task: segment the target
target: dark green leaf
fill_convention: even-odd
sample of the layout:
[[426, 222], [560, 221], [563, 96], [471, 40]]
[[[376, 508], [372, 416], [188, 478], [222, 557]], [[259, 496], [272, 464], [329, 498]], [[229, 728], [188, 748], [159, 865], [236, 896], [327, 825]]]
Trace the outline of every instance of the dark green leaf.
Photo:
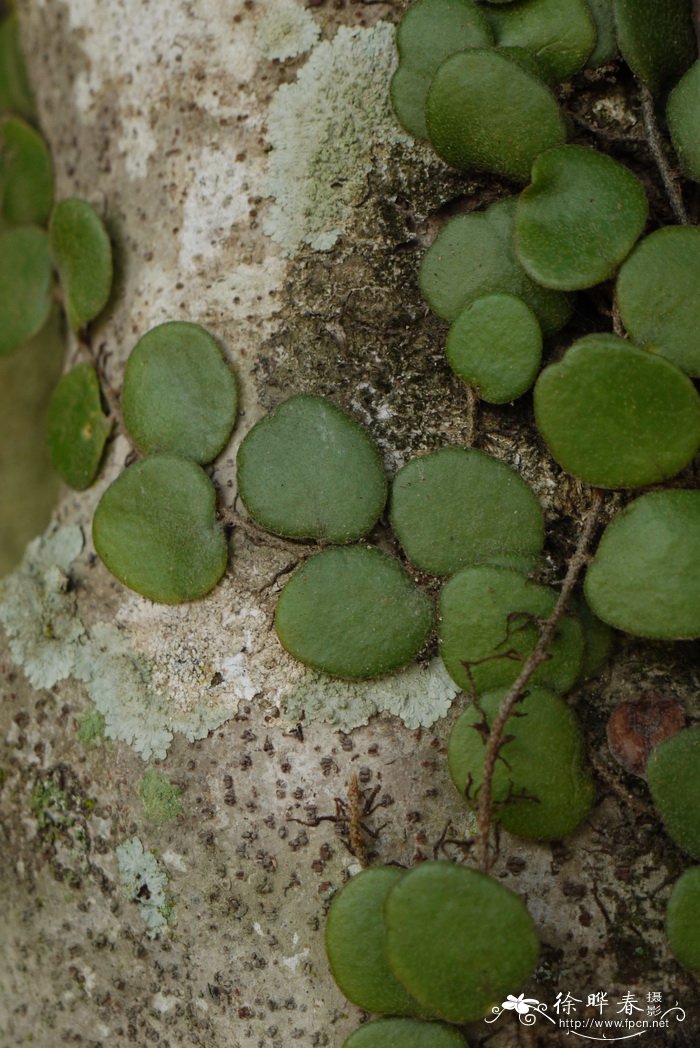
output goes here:
[[2, 202], [1, 212], [4, 218], [9, 224], [32, 224], [43, 225], [47, 222], [53, 202], [53, 173], [51, 159], [46, 143], [37, 132], [21, 119], [14, 117], [5, 117], [0, 122], [0, 198]]
[[555, 80], [564, 80], [582, 68], [591, 54], [596, 42], [596, 28], [585, 0], [519, 0], [519, 2], [496, 8], [488, 12], [498, 47], [522, 47], [533, 54], [545, 74]]
[[664, 823], [665, 828], [672, 840], [696, 859], [700, 859], [700, 774], [700, 725], [680, 731], [660, 743], [652, 752], [647, 765], [648, 784], [655, 804]]
[[56, 388], [49, 404], [47, 419], [47, 435], [53, 466], [65, 482], [75, 489], [83, 490], [92, 484], [97, 474], [105, 445], [111, 429], [111, 421], [106, 418], [102, 409], [99, 381], [94, 367], [86, 363], [74, 368], [63, 377]]
[[654, 94], [659, 94], [678, 81], [697, 56], [697, 48], [692, 19], [692, 0], [614, 0], [615, 16], [619, 46], [623, 57], [636, 76], [644, 82]]
[[48, 319], [51, 306], [52, 275], [47, 236], [43, 230], [32, 226], [25, 226], [7, 231], [0, 235], [0, 355], [8, 354], [20, 348], [41, 330]]
[[83, 200], [71, 198], [59, 202], [54, 208], [50, 219], [49, 232], [52, 258], [60, 278], [68, 320], [73, 330], [77, 331], [99, 315], [108, 301], [112, 284], [112, 258], [110, 241], [104, 225], [90, 204]]

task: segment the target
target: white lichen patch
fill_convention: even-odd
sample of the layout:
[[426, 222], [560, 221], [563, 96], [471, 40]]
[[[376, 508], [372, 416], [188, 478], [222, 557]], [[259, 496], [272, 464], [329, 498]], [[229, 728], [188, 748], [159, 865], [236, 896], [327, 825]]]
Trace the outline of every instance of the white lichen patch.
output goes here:
[[173, 918], [172, 908], [166, 896], [167, 876], [163, 868], [154, 855], [146, 851], [139, 837], [134, 837], [116, 848], [119, 873], [125, 894], [129, 899], [138, 904], [150, 938], [157, 938]]
[[377, 153], [395, 141], [409, 141], [402, 135], [390, 107], [388, 83], [396, 63], [393, 26], [380, 22], [370, 29], [340, 28], [331, 42], [318, 43], [293, 83], [281, 86], [272, 100], [268, 116], [268, 141], [272, 149], [262, 191], [275, 199], [264, 222], [264, 230], [291, 256], [305, 244], [319, 251], [330, 250], [346, 227], [353, 208], [359, 205], [366, 191], [366, 181]]
[[239, 223], [247, 222], [250, 196], [258, 191], [252, 180], [250, 164], [237, 163], [229, 148], [206, 147], [197, 161], [194, 183], [188, 188], [183, 211], [183, 223], [180, 239], [179, 261], [181, 269], [187, 273], [194, 272], [219, 255]]
[[84, 544], [83, 532], [78, 526], [58, 527], [53, 525], [46, 533], [29, 544], [22, 562], [16, 571], [0, 583], [0, 620], [7, 633], [12, 656], [23, 668], [30, 682], [37, 688], [48, 688], [71, 675], [76, 645], [84, 633], [84, 627], [77, 615], [75, 595], [70, 591], [68, 571], [72, 562], [80, 553]]
[[449, 676], [440, 657], [426, 664], [412, 666], [400, 673], [374, 680], [358, 682], [341, 681], [309, 670], [301, 682], [283, 698], [283, 708], [288, 716], [299, 718], [303, 713], [307, 721], [326, 721], [344, 732], [365, 724], [373, 716], [382, 711], [399, 717], [408, 728], [428, 727], [446, 715], [459, 689]]
[[262, 56], [267, 59], [284, 61], [298, 56], [308, 51], [317, 41], [320, 31], [310, 12], [292, 0], [275, 0], [274, 4], [264, 13], [257, 25], [256, 38], [257, 45]]

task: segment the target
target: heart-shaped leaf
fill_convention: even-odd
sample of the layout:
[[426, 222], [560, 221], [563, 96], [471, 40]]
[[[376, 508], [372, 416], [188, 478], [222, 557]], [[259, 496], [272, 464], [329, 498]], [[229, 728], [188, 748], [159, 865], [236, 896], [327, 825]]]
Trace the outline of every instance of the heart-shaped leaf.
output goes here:
[[103, 223], [90, 204], [83, 200], [72, 198], [60, 201], [53, 209], [49, 227], [51, 253], [61, 283], [66, 311], [71, 328], [76, 331], [98, 316], [108, 301], [112, 284], [112, 257], [110, 240]]
[[473, 48], [453, 55], [440, 66], [431, 84], [426, 101], [426, 121], [430, 143], [441, 158], [456, 169], [492, 172], [522, 182], [527, 181], [533, 161], [544, 150], [565, 143], [566, 127], [555, 97], [544, 83], [515, 59], [507, 49], [499, 50]]
[[472, 0], [416, 0], [406, 11], [397, 29], [396, 41], [400, 64], [391, 81], [391, 98], [395, 113], [403, 127], [417, 138], [426, 138], [425, 103], [431, 80], [441, 63], [450, 55], [465, 48], [490, 46], [493, 42], [493, 37], [485, 16]]
[[614, 0], [615, 17], [619, 47], [623, 57], [636, 76], [644, 82], [654, 94], [659, 94], [678, 81], [697, 56], [696, 43], [692, 18], [692, 0]]
[[97, 474], [105, 445], [111, 429], [111, 421], [106, 418], [102, 408], [99, 381], [94, 367], [86, 363], [75, 367], [62, 378], [52, 395], [47, 414], [47, 436], [53, 466], [64, 481], [76, 490], [83, 490], [92, 484]]
[[343, 1048], [467, 1048], [466, 1041], [456, 1029], [439, 1023], [429, 1023], [407, 1018], [390, 1018], [373, 1021], [365, 1024], [354, 1032], [345, 1042]]
[[606, 529], [587, 573], [585, 584], [586, 597], [594, 613], [606, 623], [635, 635], [660, 639], [692, 639], [700, 635], [700, 491], [671, 490], [649, 493], [635, 500], [613, 519]]
[[364, 679], [392, 671], [411, 661], [426, 642], [433, 623], [433, 609], [428, 597], [415, 586], [398, 561], [377, 549], [361, 546], [326, 550], [312, 557], [299, 568], [284, 588], [279, 599], [275, 620], [277, 634], [284, 648], [307, 665], [342, 678]]
[[590, 287], [607, 279], [629, 253], [645, 226], [648, 213], [647, 199], [641, 184], [627, 168], [596, 150], [579, 146], [565, 146], [547, 151], [538, 157], [533, 166], [531, 183], [520, 196], [515, 217], [515, 245], [520, 262], [533, 280], [545, 286], [560, 290], [574, 290]]
[[4, 218], [9, 224], [33, 224], [42, 225], [47, 222], [53, 202], [53, 173], [51, 159], [46, 143], [37, 132], [21, 119], [14, 117], [4, 117], [0, 122], [0, 196], [2, 203], [1, 211]]
[[700, 109], [700, 60], [693, 64], [670, 94], [667, 105], [667, 119], [672, 140], [684, 173], [696, 182], [700, 182], [700, 143], [697, 131], [697, 114]]
[[329, 910], [325, 930], [325, 942], [330, 968], [337, 985], [348, 1000], [369, 1012], [414, 1015], [420, 1008], [388, 968], [385, 956], [385, 935], [383, 908], [388, 892], [405, 872], [393, 865], [366, 869], [350, 879], [334, 897]]
[[533, 312], [521, 299], [509, 294], [494, 294], [477, 298], [462, 311], [451, 327], [446, 344], [446, 354], [453, 371], [478, 392], [481, 399], [489, 403], [500, 404], [514, 400], [527, 391], [535, 380], [540, 366], [542, 351], [542, 337], [539, 324]]
[[122, 473], [103, 494], [94, 516], [93, 535], [95, 549], [109, 570], [127, 587], [154, 601], [171, 604], [197, 599], [211, 590], [220, 579], [226, 567], [228, 552], [224, 535], [216, 520], [216, 495], [214, 487], [202, 469], [190, 460], [174, 456], [152, 456], [139, 461]]
[[691, 381], [672, 364], [612, 335], [592, 335], [578, 341], [559, 362], [543, 370], [534, 389], [536, 424], [554, 458], [563, 468], [587, 484], [605, 488], [635, 488], [673, 477], [689, 463], [700, 446], [700, 399]]
[[[494, 808], [493, 818], [512, 834], [529, 839], [559, 839], [574, 831], [589, 812], [594, 799], [593, 784], [584, 766], [584, 746], [582, 732], [572, 709], [558, 696], [542, 688], [531, 688], [506, 723], [506, 741], [499, 752], [502, 757], [495, 764], [492, 789]], [[478, 704], [471, 705], [453, 726], [448, 743], [448, 760], [451, 779], [471, 806], [475, 808], [483, 782], [485, 750], [488, 737], [482, 726], [484, 722], [491, 728], [506, 692], [500, 690], [479, 696]]]
[[418, 1002], [448, 1021], [459, 1023], [476, 1021], [487, 1015], [494, 1003], [502, 1001], [507, 993], [514, 993], [533, 971], [537, 960], [539, 944], [532, 920], [522, 900], [496, 880], [471, 868], [449, 862], [423, 862], [408, 872], [390, 889], [385, 905], [386, 949], [390, 968]]
[[661, 742], [652, 752], [647, 765], [647, 779], [652, 796], [668, 834], [678, 845], [696, 859], [700, 859], [700, 777], [697, 772], [700, 765], [700, 725], [679, 732]]
[[[557, 597], [555, 591], [529, 581], [519, 571], [491, 566], [463, 569], [443, 587], [440, 598], [439, 638], [442, 657], [449, 674], [464, 691], [479, 694], [512, 684], [522, 670], [523, 664], [536, 645], [540, 632], [540, 623], [552, 613]], [[584, 645], [582, 628], [576, 617], [568, 616], [562, 620], [550, 649], [550, 658], [536, 669], [530, 681], [563, 694], [572, 687], [580, 674]]]
[[522, 47], [535, 56], [544, 74], [554, 80], [564, 80], [582, 68], [591, 54], [596, 42], [596, 27], [585, 0], [523, 0], [517, 3], [493, 9], [489, 13], [489, 20], [493, 28], [498, 47]]
[[47, 237], [44, 231], [35, 226], [21, 226], [0, 234], [0, 355], [8, 354], [20, 348], [42, 329], [50, 316], [52, 277]]
[[122, 407], [125, 425], [134, 442], [146, 453], [162, 452], [182, 455], [202, 464], [209, 462], [219, 454], [228, 441], [236, 418], [237, 394], [233, 373], [226, 363], [215, 339], [196, 323], [168, 322], [153, 328], [140, 339], [129, 356], [124, 377]]
[[443, 319], [454, 322], [467, 306], [478, 297], [494, 293], [507, 293], [519, 297], [533, 310], [545, 334], [552, 334], [565, 325], [571, 314], [571, 301], [568, 295], [540, 287], [529, 278], [516, 257], [513, 245], [514, 220], [517, 198], [511, 197], [496, 203], [483, 212], [456, 216], [445, 225], [425, 255], [420, 270], [420, 288], [432, 310]]
[[354, 419], [322, 397], [301, 395], [284, 401], [276, 410], [256, 424], [243, 441], [238, 454], [238, 487], [241, 498], [251, 517], [264, 527], [277, 534], [295, 538], [313, 538], [336, 543], [352, 542], [366, 535], [379, 518], [386, 500], [386, 480], [379, 453], [367, 433]]
[[478, 450], [457, 448], [444, 448], [431, 454], [415, 458], [400, 470], [393, 482], [391, 504], [391, 525], [410, 561], [421, 570], [440, 576], [449, 576], [465, 566], [486, 563], [498, 563], [529, 570], [541, 551], [544, 539], [543, 515], [540, 505], [527, 483], [506, 464]]
[[666, 915], [666, 932], [670, 948], [677, 960], [685, 967], [693, 971], [700, 971], [700, 867], [693, 867], [686, 870], [675, 884], [668, 903]]
[[700, 282], [700, 228], [671, 226], [659, 229], [641, 241], [623, 265], [618, 276], [616, 294], [621, 317], [632, 338], [641, 346], [670, 360], [693, 377], [700, 377], [700, 296], [696, 293]]

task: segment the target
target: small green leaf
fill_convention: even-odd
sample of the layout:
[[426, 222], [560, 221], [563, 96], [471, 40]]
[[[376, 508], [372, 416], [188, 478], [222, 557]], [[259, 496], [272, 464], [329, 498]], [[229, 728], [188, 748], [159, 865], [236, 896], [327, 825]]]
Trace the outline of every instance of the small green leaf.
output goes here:
[[67, 315], [71, 328], [76, 331], [98, 316], [108, 301], [112, 284], [112, 257], [110, 240], [103, 223], [90, 204], [80, 199], [70, 198], [59, 202], [53, 209], [49, 226], [51, 254], [61, 282]]
[[252, 428], [241, 444], [237, 465], [239, 494], [250, 516], [268, 530], [280, 535], [296, 538], [312, 538], [337, 543], [353, 542], [367, 534], [379, 518], [386, 500], [386, 480], [379, 453], [366, 431], [350, 416], [322, 397], [302, 395], [290, 398]]
[[529, 278], [516, 257], [513, 245], [513, 231], [517, 197], [512, 197], [498, 202], [482, 212], [456, 216], [445, 225], [425, 255], [420, 270], [420, 288], [432, 310], [443, 319], [453, 322], [472, 301], [481, 296], [494, 293], [507, 293], [519, 297], [533, 310], [545, 334], [553, 334], [565, 325], [571, 314], [571, 301], [568, 295], [540, 287]]
[[357, 1029], [345, 1042], [343, 1048], [467, 1048], [466, 1041], [456, 1029], [437, 1023], [430, 1023], [408, 1018], [389, 1018], [369, 1022]]
[[521, 898], [486, 874], [455, 863], [441, 861], [423, 863], [404, 874], [389, 892], [384, 909], [388, 964], [397, 977], [420, 1003], [448, 1021], [459, 1023], [477, 1021], [489, 1013], [492, 1006], [517, 990], [532, 973], [537, 961], [539, 944], [532, 920]]
[[700, 399], [691, 381], [672, 364], [612, 335], [591, 335], [578, 341], [559, 362], [543, 370], [535, 386], [534, 399], [537, 426], [555, 460], [567, 471], [588, 484], [604, 488], [635, 488], [673, 477], [691, 461], [700, 446]]
[[0, 122], [0, 196], [2, 203], [1, 211], [4, 218], [9, 224], [32, 224], [43, 225], [47, 222], [53, 202], [53, 173], [50, 153], [42, 137], [24, 121], [15, 117], [5, 117]]
[[[495, 764], [492, 791], [494, 809], [493, 818], [508, 831], [522, 838], [544, 840], [559, 839], [573, 832], [590, 811], [594, 798], [594, 786], [584, 766], [584, 745], [582, 732], [573, 710], [558, 696], [542, 688], [530, 688], [504, 727], [507, 740], [499, 752], [502, 757]], [[478, 705], [472, 704], [453, 725], [448, 744], [448, 763], [452, 781], [474, 809], [483, 783], [484, 761], [487, 735], [481, 731], [484, 715], [490, 729], [507, 690], [499, 690], [479, 696]]]
[[521, 62], [506, 49], [500, 50], [474, 48], [452, 55], [440, 66], [430, 86], [426, 104], [426, 122], [431, 145], [444, 161], [457, 169], [492, 172], [522, 182], [527, 181], [533, 161], [544, 149], [563, 144], [566, 138], [566, 126], [554, 95], [540, 79], [524, 68]]
[[589, 57], [587, 64], [589, 68], [595, 68], [613, 61], [617, 56], [618, 50], [613, 0], [586, 0], [596, 26], [597, 40], [593, 53]]
[[700, 633], [700, 491], [672, 490], [649, 493], [635, 500], [613, 519], [606, 529], [587, 573], [585, 591], [590, 607], [599, 618], [610, 625], [635, 635], [665, 640], [697, 638]]
[[691, 867], [684, 872], [674, 886], [667, 908], [666, 917], [666, 933], [672, 953], [681, 965], [693, 971], [700, 971], [700, 867]]
[[125, 370], [122, 403], [124, 421], [129, 434], [140, 449], [147, 453], [175, 453], [204, 464], [214, 459], [228, 443], [237, 412], [237, 396], [235, 380], [215, 339], [196, 323], [168, 322], [153, 328], [142, 337], [131, 352]]
[[614, 0], [615, 17], [619, 47], [623, 57], [636, 76], [645, 83], [654, 94], [659, 94], [678, 81], [698, 55], [692, 19], [692, 0]]
[[621, 317], [632, 338], [643, 348], [665, 357], [693, 377], [700, 377], [700, 297], [697, 292], [700, 281], [700, 228], [671, 226], [659, 229], [641, 241], [621, 268], [617, 281], [616, 294]]
[[365, 869], [350, 880], [334, 897], [329, 910], [325, 930], [325, 945], [333, 978], [346, 998], [353, 1003], [369, 1012], [414, 1015], [420, 1008], [388, 968], [385, 957], [385, 936], [383, 909], [388, 892], [403, 875], [404, 871], [392, 865]]
[[612, 651], [614, 639], [612, 629], [593, 613], [583, 595], [578, 595], [573, 601], [574, 609], [583, 629], [584, 645], [583, 663], [581, 669], [580, 680], [585, 681], [595, 677], [607, 663]]
[[[529, 581], [520, 572], [506, 568], [485, 566], [461, 570], [443, 588], [440, 598], [439, 640], [442, 657], [449, 674], [464, 691], [479, 694], [512, 684], [520, 673], [524, 663], [539, 639], [540, 625], [551, 614], [557, 599], [556, 591]], [[582, 664], [584, 644], [582, 627], [574, 616], [567, 616], [562, 620], [550, 649], [550, 658], [536, 669], [530, 681], [561, 693], [568, 691], [578, 678]]]
[[535, 380], [540, 367], [542, 351], [542, 337], [538, 321], [531, 309], [520, 298], [507, 294], [495, 294], [477, 298], [462, 311], [450, 329], [446, 345], [446, 355], [454, 372], [477, 391], [481, 399], [489, 403], [502, 404], [516, 399], [528, 390]]
[[700, 725], [680, 731], [663, 741], [653, 749], [647, 765], [648, 784], [655, 804], [664, 823], [665, 829], [674, 842], [696, 859], [700, 859], [700, 777], [697, 772], [700, 765]]
[[667, 105], [667, 118], [670, 134], [683, 171], [687, 176], [695, 181], [700, 183], [700, 139], [697, 132], [697, 115], [700, 110], [700, 60], [693, 64], [670, 94]]
[[43, 230], [32, 226], [22, 226], [0, 234], [0, 355], [6, 355], [20, 348], [42, 329], [50, 315], [52, 277], [47, 236]]
[[13, 112], [23, 117], [32, 118], [35, 113], [35, 105], [22, 52], [16, 15], [9, 15], [0, 22], [0, 111], [4, 110]]
[[105, 417], [102, 407], [98, 377], [92, 365], [85, 363], [75, 367], [62, 378], [52, 395], [47, 414], [47, 434], [52, 463], [57, 472], [66, 483], [77, 490], [83, 490], [92, 484], [97, 474], [105, 445], [111, 429], [111, 421]]
[[540, 505], [527, 483], [506, 464], [478, 450], [457, 448], [443, 448], [431, 454], [415, 458], [399, 471], [393, 483], [391, 503], [391, 525], [411, 563], [422, 570], [438, 576], [450, 576], [463, 567], [486, 563], [497, 563], [529, 570], [541, 551], [544, 540], [543, 514]]
[[538, 157], [533, 165], [531, 185], [520, 195], [515, 218], [515, 246], [521, 264], [532, 279], [544, 286], [560, 290], [572, 290], [588, 288], [609, 278], [628, 254], [644, 229], [648, 213], [648, 204], [642, 185], [629, 170], [616, 161], [593, 149], [579, 146], [565, 146], [549, 150]]
[[493, 44], [493, 37], [484, 13], [470, 0], [416, 0], [407, 10], [398, 26], [396, 40], [400, 64], [391, 81], [391, 97], [394, 110], [402, 126], [417, 138], [426, 138], [425, 111], [426, 98], [431, 81], [441, 63], [453, 53], [471, 47], [484, 47]]
[[365, 679], [395, 670], [413, 660], [426, 641], [433, 623], [433, 608], [427, 596], [415, 586], [398, 561], [377, 549], [362, 546], [326, 550], [308, 559], [294, 574], [281, 593], [276, 611], [275, 624], [280, 642], [288, 652], [306, 664], [335, 676], [351, 679]]
[[104, 493], [97, 508], [93, 523], [93, 538], [96, 551], [107, 567], [125, 586], [154, 601], [171, 604], [197, 599], [211, 590], [220, 579], [226, 567], [228, 553], [226, 539], [216, 521], [216, 495], [214, 487], [204, 472], [192, 461], [174, 456], [152, 456], [137, 462], [120, 475]]
[[546, 76], [556, 80], [566, 79], [582, 68], [591, 54], [596, 42], [596, 29], [590, 12], [584, 0], [522, 0], [489, 12], [489, 20], [493, 28], [497, 47], [521, 47], [532, 53]]

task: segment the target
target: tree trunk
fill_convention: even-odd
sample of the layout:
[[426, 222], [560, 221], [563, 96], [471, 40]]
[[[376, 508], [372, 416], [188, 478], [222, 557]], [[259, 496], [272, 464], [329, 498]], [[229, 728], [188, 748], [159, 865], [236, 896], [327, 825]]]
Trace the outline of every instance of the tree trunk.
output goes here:
[[[362, 1017], [332, 983], [323, 949], [324, 914], [335, 891], [360, 864], [351, 849], [349, 784], [356, 773], [362, 792], [361, 832], [371, 861], [406, 864], [436, 856], [470, 862], [473, 822], [448, 779], [444, 744], [459, 700], [430, 651], [419, 666], [384, 683], [328, 683], [284, 654], [271, 627], [277, 593], [305, 549], [242, 526], [231, 531], [232, 558], [223, 582], [203, 600], [176, 608], [152, 604], [120, 586], [93, 553], [90, 520], [102, 491], [123, 469], [132, 449], [119, 431], [96, 486], [81, 494], [64, 493], [48, 531], [32, 545], [2, 594], [3, 760], [5, 947], [1, 972], [3, 1044], [224, 1046], [247, 1048], [340, 1045]], [[227, 506], [234, 507], [236, 445], [259, 416], [292, 392], [323, 393], [369, 426], [391, 471], [417, 452], [465, 440], [470, 427], [467, 399], [443, 359], [444, 326], [428, 313], [415, 283], [419, 259], [447, 208], [476, 205], [508, 190], [493, 181], [460, 179], [398, 130], [387, 99], [399, 5], [321, 2], [304, 9], [294, 0], [113, 0], [33, 0], [20, 11], [25, 48], [57, 175], [57, 195], [88, 198], [105, 218], [116, 250], [117, 276], [112, 303], [91, 333], [108, 381], [118, 392], [129, 351], [146, 330], [167, 319], [198, 321], [220, 340], [239, 381], [243, 410], [232, 442], [210, 470]], [[543, 942], [541, 964], [526, 993], [552, 1006], [558, 991], [584, 1000], [589, 993], [663, 992], [665, 1003], [681, 1002], [689, 1016], [659, 1044], [697, 1044], [693, 981], [670, 960], [663, 933], [664, 902], [684, 861], [664, 836], [644, 790], [616, 771], [604, 747], [605, 710], [653, 686], [690, 701], [696, 680], [678, 648], [625, 641], [608, 671], [575, 697], [599, 774], [597, 806], [581, 831], [555, 846], [502, 839], [495, 875], [527, 899]], [[476, 444], [517, 467], [533, 485], [548, 514], [546, 581], [561, 581], [587, 503], [578, 483], [559, 473], [536, 441], [528, 403], [480, 412]], [[469, 1030], [470, 1044], [518, 1045], [529, 1033], [510, 1016]], [[395, 549], [387, 526], [373, 536], [382, 548]], [[68, 364], [80, 359], [81, 348], [69, 342]], [[545, 1043], [568, 1043], [562, 1031]]]

